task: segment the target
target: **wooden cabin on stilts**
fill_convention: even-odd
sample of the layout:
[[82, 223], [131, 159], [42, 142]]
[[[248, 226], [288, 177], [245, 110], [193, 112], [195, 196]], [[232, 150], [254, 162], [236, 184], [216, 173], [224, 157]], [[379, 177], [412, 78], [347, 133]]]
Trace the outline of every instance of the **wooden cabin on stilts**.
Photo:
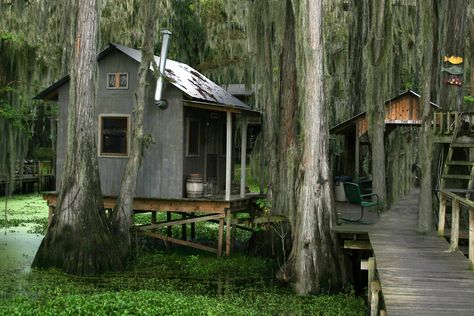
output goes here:
[[[392, 204], [402, 197], [413, 187], [416, 175], [413, 171], [417, 163], [417, 150], [418, 132], [417, 127], [421, 125], [420, 95], [414, 91], [408, 90], [386, 101], [384, 105], [385, 121], [385, 143], [388, 205]], [[369, 124], [366, 112], [362, 112], [337, 125], [330, 129], [330, 134], [342, 136], [343, 150], [337, 160], [343, 162], [335, 168], [339, 174], [350, 176], [354, 182], [359, 182], [362, 189], [370, 190], [371, 182], [371, 145], [368, 135]], [[439, 106], [431, 102], [433, 109], [439, 109]]]
[[[246, 186], [247, 128], [249, 121], [259, 122], [260, 114], [188, 65], [168, 59], [158, 82], [150, 71], [144, 126], [144, 133], [149, 136], [149, 143], [142, 160], [136, 188], [133, 208], [136, 213], [151, 212], [151, 223], [133, 227], [138, 233], [170, 242], [215, 253], [220, 256], [223, 251], [229, 256], [236, 228], [246, 229], [235, 222], [235, 213], [252, 210], [258, 195], [249, 193]], [[120, 188], [122, 176], [128, 156], [130, 142], [134, 93], [138, 83], [137, 73], [141, 58], [141, 51], [116, 44], [109, 44], [98, 56], [98, 86], [96, 96], [97, 143], [101, 185], [105, 208], [113, 208]], [[60, 183], [66, 148], [66, 136], [69, 95], [69, 76], [65, 76], [40, 93], [34, 98], [57, 101], [59, 106], [57, 152], [57, 174], [56, 191], [60, 189]], [[215, 248], [195, 242], [195, 223], [210, 221], [218, 223], [218, 238]], [[236, 141], [239, 133], [241, 164], [240, 184], [233, 185], [236, 156]], [[159, 234], [158, 229], [176, 225], [182, 226], [182, 237], [172, 236], [170, 228], [165, 234]], [[44, 194], [53, 215], [56, 203], [57, 192]], [[167, 221], [157, 222], [156, 212], [166, 212]], [[191, 225], [191, 241], [186, 234], [187, 224]], [[181, 214], [180, 219], [172, 218], [171, 214]], [[155, 56], [156, 63], [160, 65], [160, 57]], [[157, 99], [158, 90], [162, 91]]]

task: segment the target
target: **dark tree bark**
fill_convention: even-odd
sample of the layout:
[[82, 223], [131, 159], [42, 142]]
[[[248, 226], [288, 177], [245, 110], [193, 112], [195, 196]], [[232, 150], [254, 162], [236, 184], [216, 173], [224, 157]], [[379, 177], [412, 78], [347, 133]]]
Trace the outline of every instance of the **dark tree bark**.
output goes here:
[[372, 146], [372, 169], [373, 191], [378, 194], [380, 200], [386, 203], [386, 183], [385, 160], [384, 135], [385, 127], [385, 100], [388, 99], [390, 91], [390, 77], [391, 71], [390, 64], [392, 48], [391, 15], [391, 1], [387, 0], [369, 2], [370, 22], [368, 40], [365, 50], [367, 61], [367, 83], [366, 106], [369, 123], [369, 136]]
[[474, 2], [473, 4], [471, 0], [469, 16], [469, 28], [470, 50], [470, 60], [469, 60], [471, 68], [470, 71], [471, 71], [470, 76], [470, 89], [469, 94], [474, 97]]
[[76, 16], [76, 29], [73, 61], [71, 69], [70, 96], [68, 119], [68, 134], [67, 151], [63, 176], [57, 207], [47, 232], [34, 259], [32, 266], [38, 268], [46, 268], [53, 267], [61, 269], [67, 273], [83, 275], [118, 269], [123, 266], [110, 233], [103, 207], [98, 168], [97, 151], [95, 140], [95, 76], [97, 49], [97, 27], [98, 23], [97, 4], [96, 0], [82, 0], [77, 2], [77, 10], [73, 11]]
[[294, 15], [291, 0], [286, 0], [285, 29], [281, 57], [278, 122], [276, 134], [277, 136], [277, 174], [275, 178], [274, 188], [273, 211], [277, 214], [283, 214], [289, 217], [291, 222], [293, 222], [293, 211], [296, 207], [295, 196], [297, 172], [298, 154], [297, 138], [298, 128], [298, 102], [297, 93], [295, 27]]
[[299, 187], [297, 193], [297, 205], [293, 230], [293, 245], [289, 263], [291, 281], [296, 292], [303, 295], [314, 293], [319, 293], [324, 290], [336, 291], [342, 288], [346, 280], [346, 274], [343, 255], [336, 236], [330, 229], [335, 222], [335, 211], [332, 191], [328, 152], [329, 142], [327, 115], [324, 104], [323, 69], [322, 0], [292, 1], [295, 13], [296, 29], [298, 92], [299, 105], [301, 110], [302, 140], [302, 159], [299, 167], [300, 177]]
[[432, 168], [433, 148], [432, 143], [431, 130], [432, 112], [430, 92], [431, 88], [431, 81], [433, 49], [433, 9], [430, 0], [420, 0], [418, 3], [419, 37], [417, 41], [421, 59], [421, 93], [422, 121], [422, 125], [419, 131], [419, 159], [421, 166], [421, 171], [420, 196], [418, 216], [418, 232], [422, 233], [426, 233], [432, 230], [434, 222], [432, 208], [432, 176], [431, 172]]
[[364, 71], [360, 71], [363, 69], [363, 57], [364, 45], [367, 39], [367, 22], [365, 21], [367, 17], [364, 8], [366, 5], [363, 1], [353, 0], [351, 5], [352, 9], [352, 20], [349, 33], [348, 62], [348, 68], [350, 72], [349, 81], [349, 93], [348, 104], [351, 108], [351, 117], [363, 111], [364, 98], [365, 78]]
[[148, 88], [149, 87], [148, 78], [150, 66], [154, 60], [154, 48], [156, 33], [156, 1], [152, 0], [146, 0], [141, 7], [143, 20], [142, 59], [138, 74], [139, 81], [137, 89], [134, 96], [134, 107], [132, 123], [132, 132], [130, 152], [122, 180], [119, 196], [117, 198], [117, 203], [112, 216], [112, 225], [113, 231], [119, 245], [121, 254], [123, 258], [127, 258], [130, 252], [131, 246], [131, 241], [130, 228], [132, 224], [133, 208], [133, 202], [138, 172], [146, 145], [143, 128], [143, 116]]

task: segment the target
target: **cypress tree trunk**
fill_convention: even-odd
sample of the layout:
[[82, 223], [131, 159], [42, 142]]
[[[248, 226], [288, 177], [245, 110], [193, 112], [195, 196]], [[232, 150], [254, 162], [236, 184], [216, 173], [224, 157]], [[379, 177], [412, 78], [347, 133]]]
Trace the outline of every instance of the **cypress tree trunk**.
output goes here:
[[372, 168], [373, 190], [383, 202], [386, 202], [386, 183], [385, 160], [384, 138], [385, 124], [384, 104], [390, 91], [390, 81], [389, 77], [391, 73], [390, 63], [392, 50], [391, 29], [391, 1], [387, 0], [371, 1], [369, 10], [371, 18], [371, 22], [368, 40], [365, 50], [367, 61], [367, 83], [366, 106], [369, 123], [369, 135], [372, 146]]
[[419, 159], [421, 166], [421, 171], [420, 196], [418, 216], [418, 232], [422, 233], [426, 233], [432, 230], [434, 226], [432, 207], [432, 176], [431, 172], [433, 155], [431, 131], [432, 111], [430, 101], [431, 80], [433, 48], [433, 12], [430, 0], [420, 0], [418, 3], [419, 35], [418, 42], [421, 58], [421, 90], [422, 125], [419, 131]]
[[278, 115], [273, 96], [273, 72], [272, 43], [272, 23], [270, 13], [270, 9], [269, 0], [263, 0], [261, 6], [261, 27], [262, 36], [261, 43], [262, 47], [260, 48], [263, 53], [259, 54], [260, 59], [259, 64], [262, 68], [259, 72], [262, 74], [261, 83], [263, 107], [264, 111], [263, 116], [265, 148], [266, 158], [269, 172], [268, 177], [268, 191], [267, 193], [269, 201], [273, 199], [273, 187], [277, 178], [276, 174], [277, 166], [277, 156], [276, 152], [277, 136], [276, 132], [277, 130], [276, 124]]
[[470, 58], [469, 60], [471, 69], [469, 70], [471, 71], [470, 76], [470, 89], [469, 94], [474, 97], [474, 5], [471, 1], [469, 16], [469, 27], [470, 49]]
[[68, 121], [68, 139], [65, 163], [61, 188], [57, 205], [52, 221], [31, 266], [38, 268], [46, 268], [53, 267], [61, 269], [67, 273], [83, 275], [118, 269], [123, 266], [110, 233], [103, 207], [98, 168], [97, 151], [95, 140], [95, 74], [97, 50], [96, 42], [98, 18], [96, 0], [82, 0], [77, 2], [77, 10], [73, 10], [77, 17], [74, 55], [71, 70], [70, 97]]
[[461, 111], [463, 103], [463, 91], [462, 87], [448, 85], [444, 82], [449, 76], [445, 72], [441, 72], [441, 66], [444, 65], [443, 57], [452, 55], [465, 57], [465, 48], [467, 31], [468, 25], [467, 21], [469, 1], [463, 0], [450, 0], [448, 1], [441, 1], [441, 6], [439, 12], [439, 46], [437, 50], [440, 54], [437, 63], [438, 77], [438, 104], [444, 109]]
[[296, 207], [295, 201], [295, 197], [298, 155], [297, 140], [297, 132], [298, 119], [297, 115], [298, 105], [297, 93], [295, 33], [295, 26], [294, 15], [291, 0], [286, 0], [285, 29], [281, 57], [278, 122], [277, 160], [277, 176], [275, 177], [273, 207], [273, 211], [278, 214], [283, 214], [290, 217], [290, 221], [293, 222], [292, 213]]
[[348, 107], [351, 107], [351, 117], [363, 111], [364, 98], [365, 78], [363, 68], [363, 52], [364, 44], [367, 39], [367, 22], [365, 21], [367, 17], [364, 13], [364, 9], [367, 5], [363, 1], [353, 0], [351, 5], [352, 11], [352, 22], [350, 26], [349, 36], [348, 59], [348, 68], [350, 72], [349, 81], [349, 90]]
[[132, 125], [132, 132], [130, 152], [122, 180], [120, 191], [114, 211], [112, 215], [112, 228], [120, 248], [121, 255], [125, 258], [129, 256], [131, 243], [130, 228], [132, 224], [133, 206], [133, 202], [137, 178], [139, 168], [145, 148], [143, 126], [143, 116], [147, 92], [149, 86], [147, 78], [150, 66], [154, 59], [154, 47], [156, 35], [156, 5], [154, 0], [147, 0], [141, 5], [143, 24], [142, 55], [141, 64], [138, 71], [139, 83], [134, 96], [134, 107]]
[[343, 255], [340, 249], [336, 235], [330, 231], [335, 221], [335, 216], [329, 167], [327, 114], [324, 106], [323, 69], [322, 0], [302, 0], [293, 2], [296, 20], [297, 52], [298, 97], [302, 113], [301, 122], [303, 136], [302, 159], [299, 170], [300, 174], [299, 188], [297, 192], [297, 198], [296, 221], [293, 232], [293, 245], [289, 263], [293, 287], [297, 293], [302, 294], [319, 293], [324, 290], [334, 291], [341, 289], [345, 282], [346, 276]]

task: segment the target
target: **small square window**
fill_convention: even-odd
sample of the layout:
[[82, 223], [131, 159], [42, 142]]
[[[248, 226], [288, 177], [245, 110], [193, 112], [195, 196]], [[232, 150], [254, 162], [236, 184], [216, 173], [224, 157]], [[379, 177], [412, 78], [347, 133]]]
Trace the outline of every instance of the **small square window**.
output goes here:
[[128, 86], [128, 74], [120, 74], [119, 77], [119, 87], [122, 88], [127, 88]]
[[127, 156], [129, 148], [129, 116], [99, 116], [99, 154], [102, 156]]
[[108, 88], [114, 88], [115, 86], [115, 74], [108, 74]]
[[111, 73], [107, 74], [107, 88], [110, 89], [128, 89], [128, 73]]
[[186, 136], [187, 140], [186, 145], [186, 156], [199, 156], [199, 148], [200, 128], [200, 124], [199, 120], [195, 119], [188, 118], [186, 122]]

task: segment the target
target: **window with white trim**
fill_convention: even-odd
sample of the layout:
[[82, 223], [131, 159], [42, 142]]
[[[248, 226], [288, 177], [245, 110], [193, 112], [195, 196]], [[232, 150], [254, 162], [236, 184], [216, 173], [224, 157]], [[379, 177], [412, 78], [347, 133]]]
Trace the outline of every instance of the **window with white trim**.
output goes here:
[[103, 114], [99, 116], [99, 156], [115, 156], [124, 157], [128, 156], [129, 150], [130, 123], [130, 119], [128, 115], [115, 115]]
[[108, 73], [107, 76], [107, 88], [110, 89], [128, 89], [128, 73]]

